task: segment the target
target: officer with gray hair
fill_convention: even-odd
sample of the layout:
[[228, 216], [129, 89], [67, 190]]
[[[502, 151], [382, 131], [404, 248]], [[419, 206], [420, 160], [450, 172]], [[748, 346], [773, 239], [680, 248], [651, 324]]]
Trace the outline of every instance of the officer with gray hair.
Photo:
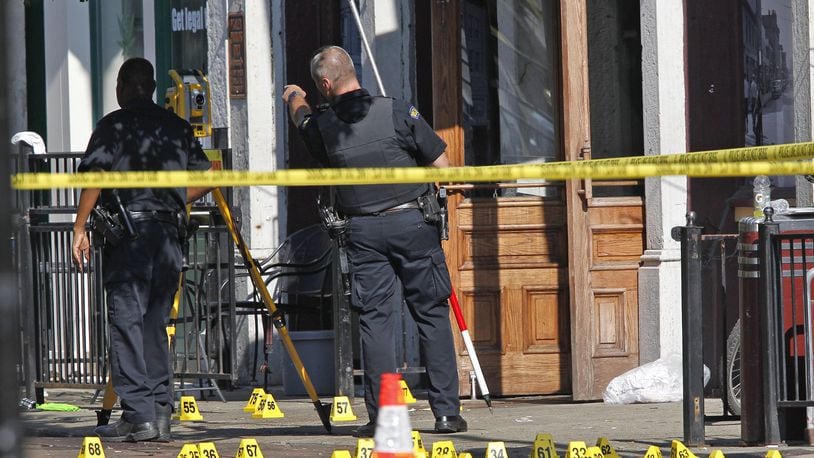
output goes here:
[[[344, 185], [336, 187], [337, 210], [347, 219], [346, 247], [350, 265], [352, 307], [359, 313], [364, 368], [365, 400], [370, 422], [356, 430], [356, 436], [373, 437], [377, 418], [380, 374], [397, 370], [395, 329], [403, 299], [418, 327], [421, 351], [429, 382], [429, 402], [435, 417], [435, 431], [441, 434], [467, 431], [467, 422], [460, 416], [459, 385], [456, 357], [449, 316], [450, 279], [435, 222], [426, 220], [421, 199], [434, 198], [434, 185], [425, 183], [405, 184]], [[359, 84], [351, 57], [341, 47], [330, 46], [318, 49], [311, 61], [311, 74], [319, 92], [329, 102], [314, 113], [303, 89], [296, 85], [286, 85], [281, 99], [289, 106], [290, 119], [297, 127], [310, 152], [323, 166], [331, 168], [449, 166], [446, 145], [410, 103], [386, 97], [372, 96]]]

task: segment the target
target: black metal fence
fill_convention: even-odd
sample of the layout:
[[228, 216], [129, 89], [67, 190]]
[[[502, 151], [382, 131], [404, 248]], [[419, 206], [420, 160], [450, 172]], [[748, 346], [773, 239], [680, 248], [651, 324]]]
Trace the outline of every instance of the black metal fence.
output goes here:
[[[107, 313], [102, 281], [103, 268], [100, 250], [91, 238], [92, 256], [83, 272], [79, 272], [71, 260], [72, 229], [79, 193], [77, 189], [54, 189], [45, 191], [15, 192], [14, 201], [18, 214], [14, 244], [20, 296], [20, 319], [22, 334], [20, 377], [28, 398], [36, 395], [41, 403], [41, 389], [50, 387], [101, 388], [107, 381]], [[207, 385], [199, 384], [200, 388], [213, 389], [215, 380], [237, 381], [235, 341], [234, 246], [227, 228], [214, 207], [205, 204], [193, 208], [192, 216], [201, 226], [190, 240], [186, 253], [184, 274], [180, 282], [182, 294], [175, 321], [175, 336], [172, 342], [175, 359], [175, 380], [207, 380]], [[73, 173], [81, 157], [81, 153], [52, 153], [37, 155], [25, 144], [13, 154], [13, 172]], [[224, 149], [223, 160], [228, 168], [229, 151]], [[231, 193], [227, 193], [227, 200], [231, 202]]]
[[[812, 282], [814, 278], [814, 209], [796, 209], [792, 214], [776, 216], [768, 209], [766, 220], [747, 218], [740, 222], [738, 241], [739, 320], [735, 330], [738, 334], [739, 352], [749, 357], [738, 359], [738, 375], [743, 441], [750, 444], [777, 444], [784, 440], [805, 440], [810, 444], [814, 443], [814, 337], [812, 301]], [[687, 227], [674, 228], [674, 236], [682, 242], [682, 295], [684, 343], [684, 401], [685, 443], [700, 444], [704, 442], [704, 414], [701, 355], [703, 348], [701, 336], [690, 332], [692, 322], [702, 315], [701, 301], [702, 281], [701, 230], [689, 217]]]

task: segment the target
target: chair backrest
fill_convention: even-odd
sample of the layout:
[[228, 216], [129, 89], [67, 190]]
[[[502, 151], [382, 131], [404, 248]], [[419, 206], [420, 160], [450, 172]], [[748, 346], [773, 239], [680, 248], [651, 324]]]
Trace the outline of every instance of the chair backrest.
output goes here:
[[263, 274], [271, 286], [270, 291], [278, 306], [288, 312], [305, 312], [329, 304], [332, 289], [331, 272], [333, 242], [320, 225], [316, 224], [297, 231], [288, 236], [272, 257], [259, 263]]

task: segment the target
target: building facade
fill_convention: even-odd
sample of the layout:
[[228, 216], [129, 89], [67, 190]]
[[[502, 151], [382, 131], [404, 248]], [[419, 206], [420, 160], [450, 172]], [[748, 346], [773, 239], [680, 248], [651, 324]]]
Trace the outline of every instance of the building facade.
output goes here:
[[[447, 143], [453, 165], [515, 164], [663, 154], [811, 140], [810, 7], [804, 0], [645, 1], [463, 0], [432, 1], [358, 0], [362, 29], [370, 42], [374, 60], [364, 52], [359, 31], [345, 0], [67, 0], [59, 2], [32, 0], [15, 7], [14, 35], [26, 37], [24, 51], [15, 55], [20, 74], [11, 83], [26, 101], [14, 125], [43, 134], [51, 151], [83, 150], [96, 120], [115, 107], [115, 73], [124, 58], [141, 55], [156, 62], [161, 98], [171, 68], [201, 68], [211, 83], [214, 127], [225, 129], [236, 169], [269, 170], [314, 166], [288, 119], [279, 97], [286, 82], [302, 84], [313, 103], [319, 103], [308, 73], [308, 61], [314, 49], [327, 44], [342, 44], [355, 58], [363, 84], [372, 91], [412, 101]], [[696, 211], [708, 232], [734, 232], [737, 209], [751, 206], [749, 179], [693, 179], [666, 177], [641, 180], [551, 182], [540, 180], [486, 186], [463, 183], [450, 184], [450, 240], [445, 244], [450, 272], [493, 394], [571, 393], [576, 399], [597, 399], [613, 376], [681, 349], [679, 246], [670, 237], [670, 228], [684, 224], [687, 208]], [[268, 253], [288, 234], [317, 221], [313, 188], [254, 187], [237, 189], [245, 235], [255, 253]], [[791, 177], [774, 177], [777, 193], [802, 205], [811, 205], [811, 185]], [[459, 344], [462, 393], [469, 393], [469, 361]], [[381, 73], [383, 88], [376, 87], [374, 61]]]

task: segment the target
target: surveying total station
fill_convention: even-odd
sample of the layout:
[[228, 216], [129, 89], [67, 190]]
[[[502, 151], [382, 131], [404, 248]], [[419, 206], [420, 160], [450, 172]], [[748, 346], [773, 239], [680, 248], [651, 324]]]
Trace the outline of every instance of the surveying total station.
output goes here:
[[191, 123], [195, 137], [208, 137], [212, 135], [211, 101], [208, 78], [199, 70], [169, 70], [169, 75], [175, 85], [166, 90], [164, 107]]

